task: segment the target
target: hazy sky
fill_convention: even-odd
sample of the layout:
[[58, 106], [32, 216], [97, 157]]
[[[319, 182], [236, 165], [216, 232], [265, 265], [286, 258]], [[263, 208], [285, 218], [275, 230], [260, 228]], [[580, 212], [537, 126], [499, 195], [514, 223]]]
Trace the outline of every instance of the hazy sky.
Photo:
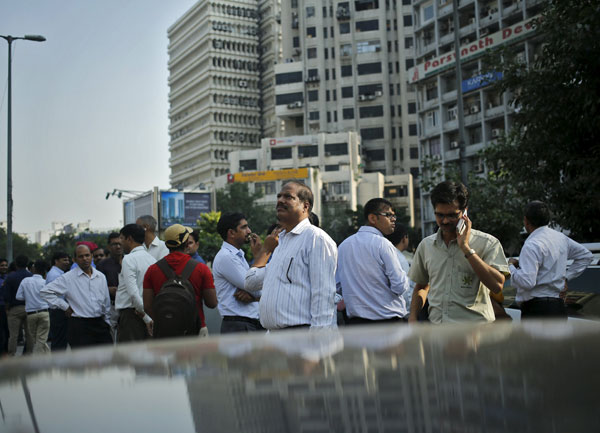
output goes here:
[[[0, 35], [40, 34], [46, 37], [47, 42], [13, 41], [12, 78], [13, 231], [30, 233], [49, 229], [51, 221], [79, 222], [91, 220], [92, 229], [119, 226], [122, 222], [122, 201], [114, 197], [105, 200], [106, 193], [116, 188], [128, 190], [148, 190], [155, 186], [169, 188], [167, 30], [196, 0], [1, 0], [0, 5]], [[0, 220], [6, 220], [7, 71], [8, 44], [0, 38]]]

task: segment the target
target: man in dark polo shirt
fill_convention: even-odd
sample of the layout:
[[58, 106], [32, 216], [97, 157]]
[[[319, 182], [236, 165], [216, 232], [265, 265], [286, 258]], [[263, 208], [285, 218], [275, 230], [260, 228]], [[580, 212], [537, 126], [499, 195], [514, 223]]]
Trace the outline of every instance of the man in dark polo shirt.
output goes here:
[[116, 292], [119, 285], [119, 275], [121, 271], [121, 265], [123, 257], [123, 251], [121, 243], [120, 234], [116, 232], [111, 232], [108, 237], [108, 246], [109, 256], [100, 262], [97, 266], [97, 270], [101, 272], [105, 275], [108, 285], [111, 303], [111, 312], [110, 314], [111, 330], [114, 339], [118, 320], [118, 314], [115, 309], [114, 305]]

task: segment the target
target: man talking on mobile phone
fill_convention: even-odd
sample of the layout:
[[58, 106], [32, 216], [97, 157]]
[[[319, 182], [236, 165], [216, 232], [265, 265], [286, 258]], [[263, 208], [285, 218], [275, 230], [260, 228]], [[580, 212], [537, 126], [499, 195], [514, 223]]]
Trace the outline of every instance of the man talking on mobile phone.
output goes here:
[[424, 239], [417, 248], [409, 274], [409, 278], [416, 283], [413, 293], [409, 322], [416, 322], [419, 311], [424, 307], [425, 299], [429, 299], [429, 320], [435, 324], [466, 321], [493, 322], [495, 318], [489, 292], [498, 293], [502, 290], [505, 279], [509, 274], [508, 265], [500, 242], [494, 237], [488, 234], [471, 228], [471, 220], [467, 217], [468, 195], [467, 188], [460, 182], [445, 181], [438, 184], [431, 192], [431, 200], [439, 229], [436, 233]]

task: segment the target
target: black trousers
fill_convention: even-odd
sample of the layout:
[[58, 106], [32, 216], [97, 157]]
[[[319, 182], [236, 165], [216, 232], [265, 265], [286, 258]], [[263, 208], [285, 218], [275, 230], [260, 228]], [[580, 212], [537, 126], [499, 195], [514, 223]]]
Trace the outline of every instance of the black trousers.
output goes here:
[[113, 340], [110, 331], [110, 326], [105, 322], [103, 318], [86, 318], [70, 317], [68, 322], [68, 342], [72, 349], [81, 347], [105, 344], [112, 344]]
[[0, 305], [0, 355], [8, 352], [8, 347], [9, 331], [6, 310], [5, 305]]
[[539, 298], [534, 298], [521, 304], [521, 319], [528, 319], [553, 318], [561, 318], [565, 320], [567, 319], [567, 312], [563, 300], [559, 298], [549, 297], [541, 297]]
[[132, 341], [141, 341], [147, 339], [147, 328], [142, 318], [137, 315], [134, 308], [119, 309], [119, 315], [117, 331], [117, 341], [120, 343]]
[[49, 338], [51, 342], [51, 351], [55, 351], [66, 350], [68, 342], [68, 318], [63, 310], [56, 308], [58, 309], [49, 309], [50, 327]]
[[224, 316], [221, 327], [221, 334], [244, 332], [265, 331], [261, 325], [259, 320], [245, 317], [241, 316]]

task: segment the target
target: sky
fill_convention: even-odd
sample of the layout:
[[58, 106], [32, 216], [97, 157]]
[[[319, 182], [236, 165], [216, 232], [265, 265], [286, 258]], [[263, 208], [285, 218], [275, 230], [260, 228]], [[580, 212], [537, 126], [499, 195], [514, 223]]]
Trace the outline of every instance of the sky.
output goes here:
[[[12, 76], [12, 132], [13, 232], [30, 233], [49, 229], [52, 220], [76, 223], [90, 220], [92, 230], [120, 227], [123, 219], [122, 201], [116, 197], [104, 198], [113, 189], [147, 191], [155, 186], [169, 188], [167, 29], [195, 4], [197, 0], [2, 0], [0, 4], [0, 35], [20, 36], [37, 33], [46, 37], [46, 42], [13, 41]], [[8, 43], [0, 38], [0, 221], [6, 221], [7, 176], [7, 87]]]

